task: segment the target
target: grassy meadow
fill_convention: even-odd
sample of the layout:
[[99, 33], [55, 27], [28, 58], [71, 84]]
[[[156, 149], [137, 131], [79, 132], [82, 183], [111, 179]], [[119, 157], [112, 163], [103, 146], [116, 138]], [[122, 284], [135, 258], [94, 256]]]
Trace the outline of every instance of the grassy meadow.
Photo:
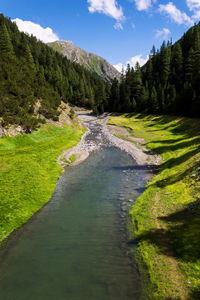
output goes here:
[[132, 230], [134, 233], [133, 245], [136, 245], [137, 253], [140, 269], [144, 274], [143, 281], [144, 292], [143, 299], [172, 300], [179, 300], [200, 299], [200, 150], [200, 120], [185, 118], [178, 118], [166, 116], [161, 116], [129, 115], [128, 114], [115, 117], [110, 117], [110, 124], [128, 127], [133, 130], [134, 136], [144, 138], [146, 143], [146, 147], [161, 155], [162, 159], [159, 172], [154, 176], [152, 181], [147, 186], [146, 190], [137, 200], [130, 212], [130, 216], [132, 220]]
[[74, 126], [66, 126], [62, 128], [51, 125], [44, 125], [42, 128], [28, 135], [20, 135], [16, 137], [4, 137], [0, 138], [0, 242], [4, 239], [14, 230], [24, 223], [50, 199], [59, 176], [63, 170], [57, 163], [58, 156], [65, 150], [74, 146], [80, 139], [85, 129]]

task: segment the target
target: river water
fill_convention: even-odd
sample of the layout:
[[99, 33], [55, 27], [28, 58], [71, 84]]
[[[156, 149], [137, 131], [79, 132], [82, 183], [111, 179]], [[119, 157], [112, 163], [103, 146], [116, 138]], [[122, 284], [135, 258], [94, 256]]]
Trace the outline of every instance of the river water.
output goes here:
[[78, 166], [72, 168], [68, 168], [59, 181], [51, 200], [46, 206], [15, 234], [11, 237], [1, 251], [0, 274], [0, 299], [5, 300], [124, 300], [138, 300], [140, 296], [140, 279], [135, 265], [130, 256], [128, 245], [127, 226], [127, 209], [143, 190], [149, 176], [148, 170], [137, 165], [131, 156], [114, 147], [104, 147], [91, 154], [87, 160]]

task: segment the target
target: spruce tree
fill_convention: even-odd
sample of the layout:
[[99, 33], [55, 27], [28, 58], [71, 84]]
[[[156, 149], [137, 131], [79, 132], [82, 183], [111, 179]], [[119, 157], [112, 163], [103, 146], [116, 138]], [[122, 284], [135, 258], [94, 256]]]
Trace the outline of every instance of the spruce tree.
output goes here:
[[2, 61], [6, 60], [6, 62], [9, 62], [9, 60], [11, 61], [15, 56], [13, 47], [10, 36], [8, 32], [7, 28], [5, 24], [1, 24], [0, 27], [0, 56]]

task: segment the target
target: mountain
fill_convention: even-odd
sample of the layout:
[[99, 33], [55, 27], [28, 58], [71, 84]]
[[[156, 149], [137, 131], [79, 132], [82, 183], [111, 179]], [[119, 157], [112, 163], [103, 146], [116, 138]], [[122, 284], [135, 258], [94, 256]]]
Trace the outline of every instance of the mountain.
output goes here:
[[120, 77], [120, 73], [110, 64], [103, 58], [101, 57], [88, 52], [80, 48], [75, 45], [70, 41], [57, 41], [55, 42], [47, 44], [52, 47], [55, 50], [67, 57], [70, 61], [78, 63], [86, 67], [86, 69], [95, 74], [110, 81], [111, 80], [115, 78], [119, 79]]

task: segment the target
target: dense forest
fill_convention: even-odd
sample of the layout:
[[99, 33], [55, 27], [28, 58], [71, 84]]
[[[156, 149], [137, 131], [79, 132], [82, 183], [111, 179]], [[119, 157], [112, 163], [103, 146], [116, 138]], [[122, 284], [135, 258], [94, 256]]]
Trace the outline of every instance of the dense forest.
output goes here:
[[[71, 103], [75, 105], [90, 107], [96, 112], [103, 112], [103, 106], [102, 102], [106, 102], [109, 88], [109, 84], [94, 75], [78, 64], [68, 61], [67, 58], [55, 51], [45, 44], [37, 40], [34, 36], [30, 36], [19, 31], [16, 24], [6, 18], [1, 13], [0, 18], [0, 118], [2, 127], [11, 124], [15, 124], [20, 125], [28, 132], [37, 127], [40, 122], [44, 121], [42, 117], [58, 120], [58, 107], [62, 101]], [[39, 105], [39, 114], [35, 115], [35, 107]]]
[[153, 47], [148, 61], [141, 69], [138, 63], [134, 68], [128, 67], [120, 82], [114, 80], [112, 84], [109, 105], [109, 111], [126, 112], [142, 112], [162, 114], [172, 114], [200, 117], [200, 25], [198, 24], [189, 29], [179, 41], [172, 45], [172, 42], [163, 43], [159, 51]]
[[[19, 31], [16, 24], [1, 14], [0, 19], [0, 122], [3, 127], [12, 124], [21, 125], [27, 133], [37, 127], [40, 122], [45, 122], [43, 117], [58, 120], [58, 107], [62, 101], [76, 105], [91, 108], [97, 115], [105, 111], [120, 112], [141, 112], [161, 114], [172, 114], [199, 117], [200, 113], [200, 24], [196, 25], [189, 29], [180, 40], [173, 45], [172, 42], [163, 43], [159, 51], [153, 47], [147, 63], [141, 69], [138, 62], [134, 68], [128, 66], [126, 72], [122, 74], [120, 80], [114, 79], [112, 84], [96, 76], [78, 64], [70, 62], [67, 58], [35, 38]], [[35, 111], [36, 106], [39, 107], [39, 113]]]

